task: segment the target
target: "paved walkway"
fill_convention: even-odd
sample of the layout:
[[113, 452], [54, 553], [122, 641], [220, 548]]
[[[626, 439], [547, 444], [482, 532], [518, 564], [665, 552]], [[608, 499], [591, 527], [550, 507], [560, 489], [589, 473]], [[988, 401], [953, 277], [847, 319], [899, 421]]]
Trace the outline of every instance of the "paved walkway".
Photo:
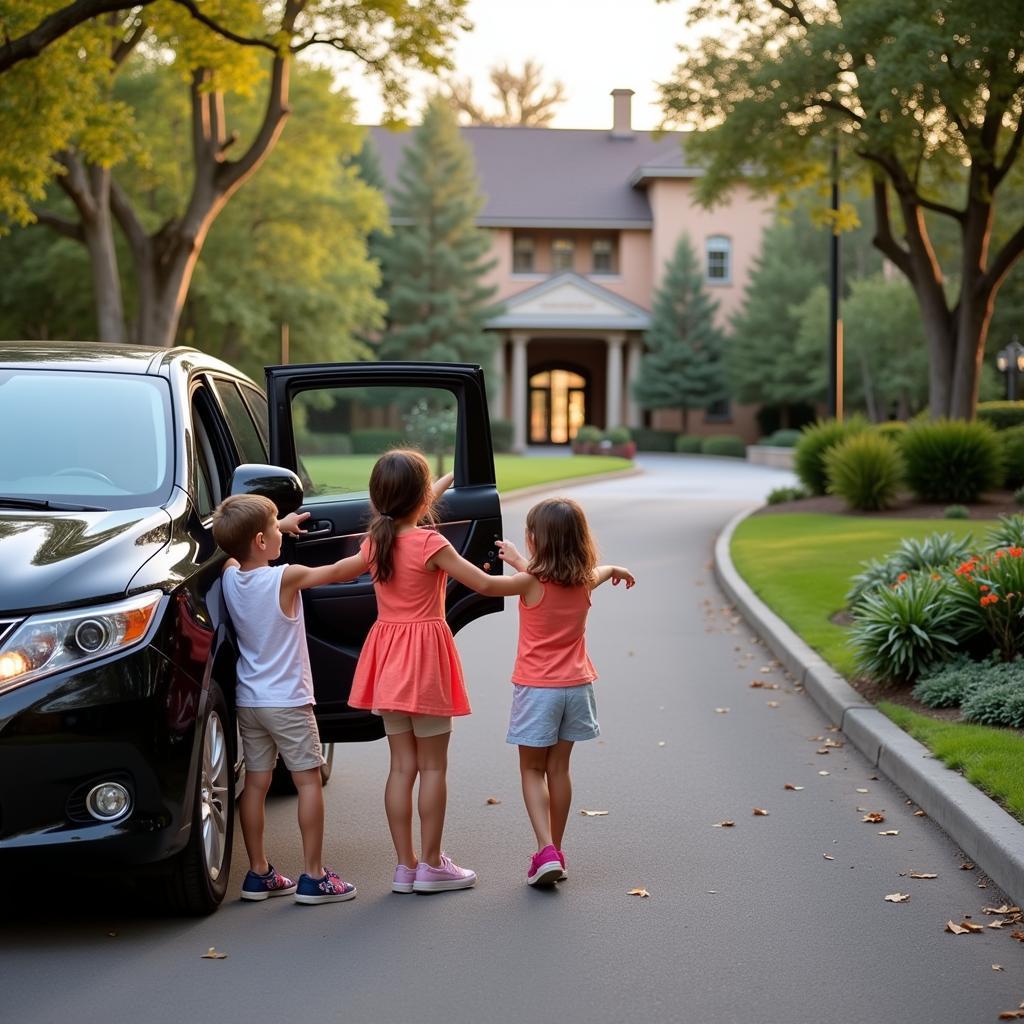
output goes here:
[[[34, 879], [23, 903], [0, 905], [0, 957], [6, 1017], [35, 1022], [66, 1020], [70, 1006], [80, 1024], [275, 1021], [302, 1018], [347, 1022], [477, 1024], [627, 1021], [768, 1024], [989, 1021], [1024, 1000], [1024, 946], [1002, 930], [956, 936], [943, 931], [948, 919], [988, 922], [981, 910], [1003, 899], [975, 870], [963, 870], [956, 846], [833, 732], [809, 698], [796, 691], [718, 592], [709, 569], [713, 538], [727, 519], [788, 476], [723, 460], [644, 457], [645, 476], [578, 485], [569, 492], [585, 505], [606, 558], [630, 565], [640, 580], [635, 591], [606, 587], [595, 593], [590, 632], [603, 736], [575, 753], [576, 805], [565, 842], [571, 878], [552, 892], [531, 891], [523, 884], [532, 840], [519, 792], [515, 752], [503, 744], [515, 634], [514, 610], [473, 623], [459, 635], [475, 714], [457, 726], [451, 758], [448, 850], [481, 875], [477, 890], [431, 897], [390, 895], [391, 850], [381, 804], [387, 756], [383, 743], [340, 749], [328, 794], [329, 860], [360, 886], [357, 901], [325, 907], [229, 902], [211, 920], [156, 921], [71, 894]], [[270, 848], [278, 867], [292, 871], [299, 862], [292, 800], [280, 799], [269, 808]], [[517, 539], [532, 496], [506, 504], [506, 530]], [[211, 944], [229, 953], [227, 961], [198, 959]], [[240, 883], [244, 865], [238, 855], [231, 885]], [[885, 902], [896, 892], [910, 893], [909, 903]], [[626, 895], [634, 886], [648, 889], [649, 899]], [[864, 823], [868, 812], [884, 813], [885, 822]], [[606, 816], [581, 817], [579, 809], [606, 810]], [[779, 689], [749, 686], [757, 678]]]

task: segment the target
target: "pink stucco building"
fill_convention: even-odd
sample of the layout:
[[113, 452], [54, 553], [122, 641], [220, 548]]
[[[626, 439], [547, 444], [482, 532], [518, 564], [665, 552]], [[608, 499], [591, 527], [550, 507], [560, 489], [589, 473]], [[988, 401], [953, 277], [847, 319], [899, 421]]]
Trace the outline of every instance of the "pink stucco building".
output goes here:
[[[614, 90], [611, 131], [474, 126], [461, 129], [464, 140], [472, 147], [486, 202], [477, 222], [490, 233], [494, 267], [489, 277], [506, 309], [487, 326], [496, 335], [495, 362], [488, 375], [493, 417], [513, 421], [515, 446], [569, 442], [583, 422], [609, 429], [617, 425], [680, 428], [679, 412], [644, 413], [632, 399], [630, 381], [638, 371], [655, 291], [681, 234], [688, 233], [704, 267], [705, 286], [719, 304], [718, 315], [723, 325], [738, 307], [772, 207], [739, 187], [726, 203], [708, 212], [695, 202], [692, 189], [702, 170], [686, 163], [684, 134], [633, 131], [630, 118], [631, 89]], [[688, 430], [694, 433], [738, 433], [751, 440], [757, 435], [751, 408], [728, 404], [689, 415]], [[372, 129], [386, 177], [393, 182], [408, 135]]]

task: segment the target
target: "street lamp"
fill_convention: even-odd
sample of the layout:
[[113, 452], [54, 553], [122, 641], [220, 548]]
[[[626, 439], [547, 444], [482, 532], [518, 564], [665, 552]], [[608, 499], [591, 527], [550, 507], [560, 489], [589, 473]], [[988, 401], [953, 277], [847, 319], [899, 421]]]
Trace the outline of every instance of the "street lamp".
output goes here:
[[1017, 398], [1017, 380], [1018, 374], [1024, 374], [1024, 346], [1019, 341], [1017, 335], [1014, 335], [1012, 341], [996, 355], [996, 364], [999, 371], [1007, 374], [1007, 399], [1014, 402]]

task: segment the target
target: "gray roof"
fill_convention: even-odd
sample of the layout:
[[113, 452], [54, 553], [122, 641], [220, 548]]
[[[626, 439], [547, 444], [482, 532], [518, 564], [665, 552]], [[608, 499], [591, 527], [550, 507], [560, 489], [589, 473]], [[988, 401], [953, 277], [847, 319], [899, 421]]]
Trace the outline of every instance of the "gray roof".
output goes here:
[[[637, 132], [628, 137], [614, 137], [610, 131], [478, 126], [461, 128], [462, 137], [472, 146], [486, 204], [477, 222], [483, 227], [650, 228], [653, 219], [643, 187], [654, 177], [694, 177], [702, 172], [686, 163], [679, 133]], [[369, 129], [387, 182], [395, 183], [403, 149], [411, 137], [411, 131], [395, 132], [378, 126]]]

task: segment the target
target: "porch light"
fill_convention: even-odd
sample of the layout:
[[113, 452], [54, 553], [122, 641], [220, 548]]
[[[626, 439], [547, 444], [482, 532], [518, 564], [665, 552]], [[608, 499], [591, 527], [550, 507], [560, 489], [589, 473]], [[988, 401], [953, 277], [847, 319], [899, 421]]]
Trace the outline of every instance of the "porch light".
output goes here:
[[1007, 399], [1014, 402], [1017, 397], [1017, 379], [1019, 374], [1024, 374], [1024, 346], [1019, 341], [1017, 335], [1014, 335], [1012, 341], [996, 355], [996, 366], [999, 371], [1006, 374], [1007, 380]]

